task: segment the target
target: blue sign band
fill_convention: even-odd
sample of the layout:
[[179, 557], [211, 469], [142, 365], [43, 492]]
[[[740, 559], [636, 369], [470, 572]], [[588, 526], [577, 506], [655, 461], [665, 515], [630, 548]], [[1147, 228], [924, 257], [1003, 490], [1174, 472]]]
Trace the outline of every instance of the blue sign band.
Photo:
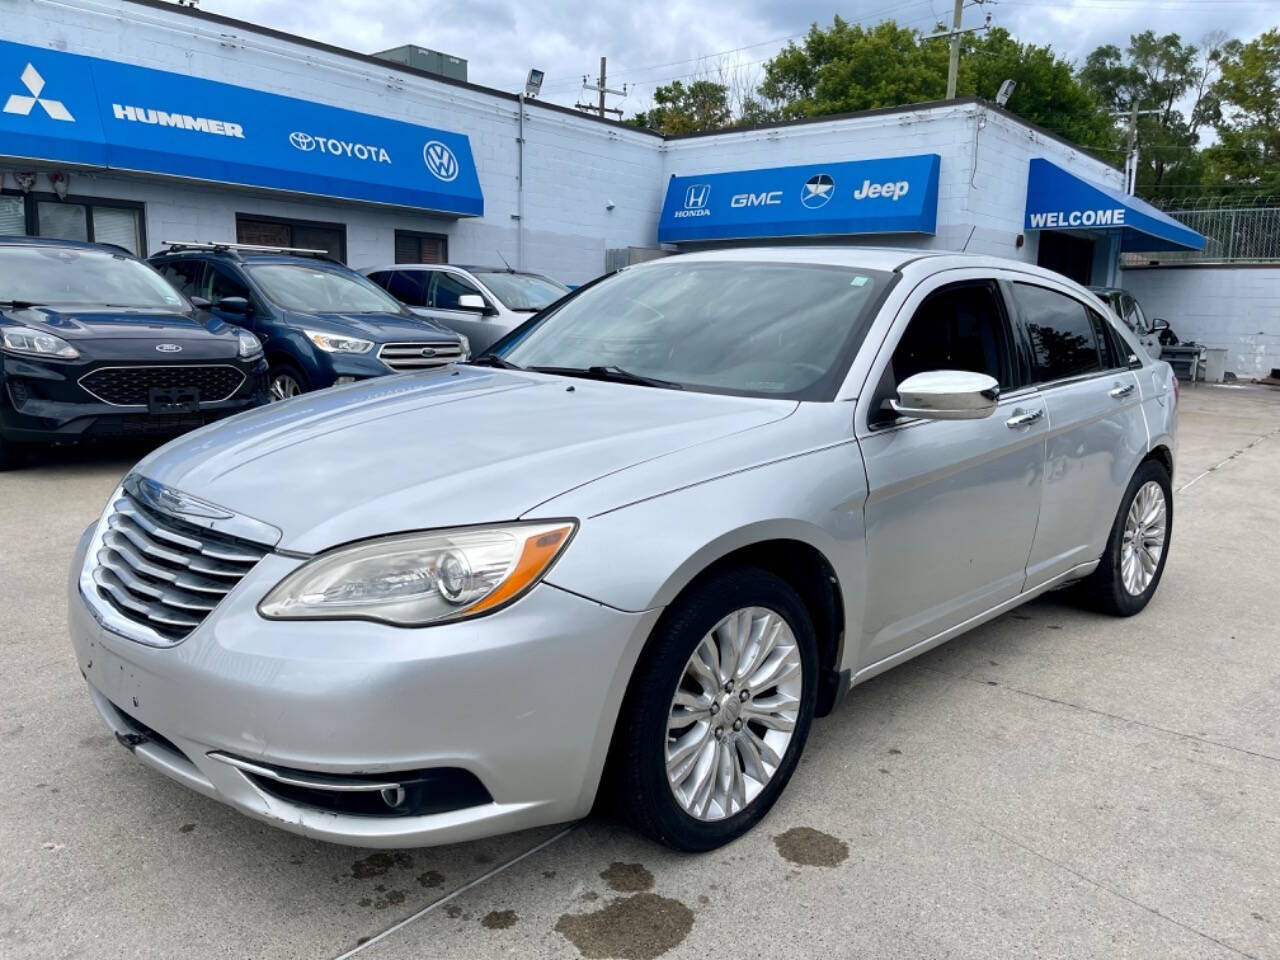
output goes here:
[[460, 216], [483, 216], [483, 197], [469, 142], [464, 135], [175, 73], [0, 41], [0, 155], [26, 160], [74, 164], [415, 208]]
[[1082, 179], [1043, 158], [1033, 158], [1030, 162], [1024, 227], [1028, 230], [1075, 230], [1120, 232], [1122, 251], [1144, 252], [1174, 250], [1201, 250], [1204, 246], [1204, 237], [1138, 198], [1106, 186]]
[[669, 181], [658, 233], [659, 242], [667, 243], [744, 238], [918, 233], [933, 234], [936, 230], [940, 156], [932, 154], [893, 158], [803, 165], [674, 177]]

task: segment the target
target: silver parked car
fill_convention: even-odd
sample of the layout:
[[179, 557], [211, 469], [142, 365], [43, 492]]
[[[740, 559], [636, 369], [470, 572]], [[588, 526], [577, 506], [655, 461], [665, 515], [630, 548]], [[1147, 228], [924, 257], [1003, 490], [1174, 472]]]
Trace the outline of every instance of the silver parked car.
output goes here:
[[494, 267], [442, 265], [397, 264], [363, 269], [363, 273], [406, 305], [413, 312], [466, 336], [475, 355], [482, 352], [539, 311], [570, 292], [566, 285], [539, 274]]
[[154, 768], [251, 816], [314, 838], [369, 846], [434, 845], [584, 816], [600, 795], [649, 836], [683, 850], [709, 850], [743, 833], [767, 812], [794, 773], [813, 718], [828, 713], [850, 688], [1052, 588], [1076, 581], [1082, 596], [1109, 614], [1135, 615], [1152, 599], [1169, 552], [1177, 391], [1169, 365], [1149, 359], [1094, 295], [1056, 274], [1018, 262], [943, 253], [786, 247], [697, 253], [630, 267], [569, 297], [498, 354], [445, 370], [389, 377], [292, 399], [186, 435], [137, 464], [80, 544], [70, 582], [70, 633], [92, 700], [121, 741]]

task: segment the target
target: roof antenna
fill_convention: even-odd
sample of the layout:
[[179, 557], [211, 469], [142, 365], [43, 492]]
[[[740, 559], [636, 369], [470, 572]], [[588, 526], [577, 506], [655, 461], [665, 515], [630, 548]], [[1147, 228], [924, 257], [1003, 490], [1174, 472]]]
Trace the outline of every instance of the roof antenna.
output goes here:
[[971, 226], [970, 232], [966, 240], [961, 252], [963, 253], [967, 252], [967, 248], [976, 230], [976, 224]]
[[500, 249], [497, 250], [498, 255], [503, 262], [506, 267], [507, 271], [514, 273], [514, 271], [505, 257], [502, 253]]

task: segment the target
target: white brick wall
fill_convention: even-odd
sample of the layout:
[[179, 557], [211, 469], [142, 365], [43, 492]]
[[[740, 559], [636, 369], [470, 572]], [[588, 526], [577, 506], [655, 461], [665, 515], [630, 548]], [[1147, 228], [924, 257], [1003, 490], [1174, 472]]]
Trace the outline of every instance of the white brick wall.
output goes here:
[[[607, 125], [531, 103], [526, 110], [524, 265], [571, 282], [582, 282], [602, 272], [607, 247], [655, 247], [657, 226], [668, 175], [929, 153], [942, 155], [937, 237], [878, 237], [852, 241], [968, 250], [1035, 260], [1036, 234], [1027, 234], [1021, 250], [1015, 244], [1022, 229], [1029, 158], [1040, 155], [1088, 178], [1119, 184], [1120, 174], [1074, 149], [980, 107], [964, 105], [668, 141], [643, 132]], [[165, 239], [234, 240], [236, 212], [347, 223], [348, 261], [355, 267], [391, 260], [395, 228], [447, 233], [452, 261], [497, 263], [499, 252], [514, 264], [518, 261], [517, 105], [514, 100], [413, 76], [248, 31], [241, 34], [181, 13], [115, 0], [0, 0], [0, 36], [8, 40], [209, 78], [468, 134], [485, 198], [485, 217], [456, 220], [367, 205], [280, 198], [235, 188], [200, 187], [153, 179], [126, 179], [116, 175], [72, 173], [73, 194], [145, 200], [148, 241], [153, 250]]]
[[1180, 339], [1228, 349], [1227, 369], [1242, 378], [1266, 376], [1272, 368], [1280, 368], [1280, 267], [1224, 266], [1165, 267], [1129, 268], [1122, 271], [1119, 284], [1136, 296], [1148, 318], [1165, 318]]

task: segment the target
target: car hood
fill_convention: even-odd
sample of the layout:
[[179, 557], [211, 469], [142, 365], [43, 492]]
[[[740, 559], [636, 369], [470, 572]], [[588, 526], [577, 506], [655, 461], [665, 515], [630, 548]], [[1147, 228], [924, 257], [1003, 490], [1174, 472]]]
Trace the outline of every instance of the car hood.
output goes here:
[[235, 338], [234, 328], [213, 316], [197, 317], [173, 311], [41, 306], [19, 310], [7, 310], [2, 314], [8, 321], [55, 335], [68, 341], [109, 339], [116, 340], [132, 339], [175, 340], [206, 340], [214, 336], [231, 341]]
[[140, 464], [137, 471], [154, 480], [281, 529], [280, 548], [310, 553], [344, 542], [393, 532], [512, 520], [557, 495], [651, 459], [782, 419], [797, 407], [793, 401], [749, 399], [465, 366], [426, 373], [385, 377], [320, 392], [252, 411], [194, 432], [160, 449]]
[[459, 339], [457, 334], [423, 317], [385, 313], [378, 314], [352, 313], [290, 313], [289, 320], [294, 326], [334, 334], [363, 337], [378, 342], [409, 340], [428, 340], [440, 342], [455, 342]]

